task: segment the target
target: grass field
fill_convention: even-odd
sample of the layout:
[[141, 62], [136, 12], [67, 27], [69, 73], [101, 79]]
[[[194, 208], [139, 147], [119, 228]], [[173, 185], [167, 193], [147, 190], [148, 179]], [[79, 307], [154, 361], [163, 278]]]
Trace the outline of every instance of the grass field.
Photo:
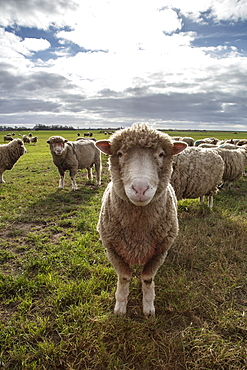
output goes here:
[[[222, 190], [214, 199], [214, 206], [211, 211], [206, 205], [200, 206], [198, 200], [185, 200], [178, 203], [180, 232], [156, 278], [156, 318], [144, 319], [142, 312], [142, 297], [139, 277], [140, 269], [136, 268], [131, 286], [127, 315], [123, 318], [117, 318], [113, 314], [116, 275], [104, 252], [96, 229], [103, 192], [109, 180], [107, 158], [103, 155], [103, 179], [100, 188], [86, 182], [86, 171], [82, 171], [77, 175], [78, 191], [71, 191], [71, 183], [67, 173], [64, 190], [57, 190], [59, 177], [57, 170], [53, 164], [46, 140], [55, 133], [72, 140], [76, 139], [76, 131], [60, 132], [43, 131], [34, 133], [40, 138], [37, 145], [26, 144], [27, 153], [20, 159], [12, 170], [4, 173], [5, 184], [0, 184], [0, 369], [17, 370], [166, 370], [247, 370], [247, 177], [243, 177], [234, 184], [230, 190]], [[196, 139], [211, 136], [222, 138], [247, 138], [247, 133], [218, 133], [188, 132]], [[172, 136], [187, 136], [184, 132], [171, 132]], [[98, 139], [108, 137], [97, 132], [93, 135]], [[3, 141], [4, 133], [0, 133], [0, 145]]]

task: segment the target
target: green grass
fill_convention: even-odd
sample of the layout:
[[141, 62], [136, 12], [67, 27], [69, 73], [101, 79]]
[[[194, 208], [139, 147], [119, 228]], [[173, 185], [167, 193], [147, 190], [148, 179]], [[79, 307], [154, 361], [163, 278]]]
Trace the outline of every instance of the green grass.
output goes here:
[[[83, 369], [102, 370], [195, 370], [241, 370], [247, 369], [247, 322], [246, 318], [247, 302], [247, 177], [242, 178], [233, 185], [232, 189], [222, 191], [215, 197], [213, 211], [205, 205], [200, 206], [198, 200], [179, 201], [178, 209], [180, 232], [156, 278], [156, 318], [144, 319], [142, 312], [142, 297], [139, 277], [140, 269], [135, 270], [131, 285], [127, 314], [125, 318], [118, 318], [113, 315], [116, 275], [105, 254], [96, 229], [103, 191], [109, 180], [107, 158], [103, 155], [103, 184], [99, 187], [86, 182], [86, 171], [82, 171], [77, 175], [78, 191], [71, 191], [71, 183], [67, 173], [64, 190], [57, 190], [59, 177], [57, 170], [53, 164], [46, 140], [55, 132], [38, 132], [39, 141], [37, 146], [26, 144], [28, 152], [20, 159], [12, 170], [4, 173], [6, 184], [0, 184], [0, 369], [19, 370], [79, 370]], [[70, 140], [76, 139], [76, 132], [58, 132]], [[196, 138], [220, 135], [207, 132]], [[96, 138], [105, 138], [103, 134], [96, 133]], [[247, 134], [239, 134], [243, 139]], [[188, 136], [196, 136], [190, 132]]]

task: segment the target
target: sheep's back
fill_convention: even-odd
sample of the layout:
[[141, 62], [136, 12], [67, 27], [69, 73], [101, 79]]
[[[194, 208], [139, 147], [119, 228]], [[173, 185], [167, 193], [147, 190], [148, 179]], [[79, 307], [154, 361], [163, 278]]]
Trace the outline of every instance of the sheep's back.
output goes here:
[[192, 148], [194, 147], [186, 149], [181, 153], [174, 157], [173, 167], [173, 171], [171, 179], [171, 183], [175, 191], [178, 200], [187, 198], [190, 199], [197, 198], [207, 194], [213, 193], [216, 191], [216, 187], [222, 180], [224, 168], [224, 163], [221, 157], [215, 152], [209, 149]]
[[6, 144], [0, 145], [0, 169], [3, 170], [8, 170], [12, 169], [14, 165], [23, 153], [23, 151], [21, 147], [18, 143], [13, 140], [8, 144]]
[[81, 141], [76, 141], [72, 143], [72, 148], [71, 152], [75, 154], [77, 158], [78, 162], [78, 168], [81, 169], [89, 167], [96, 162], [99, 161], [100, 156], [100, 152], [96, 147], [93, 142], [80, 140]]
[[218, 148], [216, 150], [217, 152], [222, 158], [224, 160], [225, 166], [223, 177], [223, 181], [234, 181], [240, 178], [242, 175], [244, 171], [246, 164], [247, 166], [246, 151], [243, 149], [238, 149], [234, 150]]

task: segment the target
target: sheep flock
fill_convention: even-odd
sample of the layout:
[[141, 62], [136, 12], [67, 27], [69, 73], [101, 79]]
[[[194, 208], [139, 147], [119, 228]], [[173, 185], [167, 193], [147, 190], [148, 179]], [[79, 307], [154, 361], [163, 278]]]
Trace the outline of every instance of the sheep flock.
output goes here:
[[[99, 140], [81, 137], [72, 142], [60, 136], [52, 136], [47, 140], [54, 165], [57, 167], [60, 176], [59, 185], [60, 190], [64, 187], [64, 177], [66, 170], [70, 172], [73, 191], [78, 189], [75, 178], [79, 169], [87, 169], [88, 179], [92, 181], [92, 167], [95, 167], [97, 187], [101, 184], [101, 173], [102, 169], [101, 152], [109, 157], [108, 164], [110, 176], [110, 180], [104, 192], [97, 228], [101, 241], [114, 268], [118, 278], [115, 296], [116, 300], [114, 313], [121, 316], [126, 314], [130, 282], [132, 274], [132, 267], [136, 265], [142, 265], [141, 277], [143, 300], [143, 312], [145, 317], [154, 316], [155, 312], [154, 302], [155, 296], [154, 278], [158, 270], [164, 262], [170, 248], [177, 236], [179, 229], [177, 211], [177, 200], [200, 198], [201, 204], [208, 196], [208, 207], [213, 208], [213, 196], [224, 187], [228, 187], [235, 181], [244, 176], [247, 165], [247, 140], [227, 140], [221, 141], [216, 138], [208, 138], [196, 141], [190, 137], [172, 137], [143, 123], [137, 123], [129, 127], [116, 131], [106, 140]], [[23, 135], [22, 139], [13, 139], [11, 135], [5, 135], [4, 140], [9, 142], [0, 146], [0, 182], [4, 183], [3, 172], [11, 169], [18, 160], [26, 151], [24, 143], [29, 143], [32, 136]], [[38, 140], [34, 136], [36, 144]]]

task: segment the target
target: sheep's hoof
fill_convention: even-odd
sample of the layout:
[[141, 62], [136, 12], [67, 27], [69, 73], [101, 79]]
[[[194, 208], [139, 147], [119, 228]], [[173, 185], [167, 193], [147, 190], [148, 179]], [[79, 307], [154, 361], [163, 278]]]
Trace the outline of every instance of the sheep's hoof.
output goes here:
[[155, 311], [151, 312], [145, 313], [144, 314], [145, 319], [154, 318], [155, 318]]
[[114, 310], [114, 314], [121, 317], [125, 315], [127, 310], [127, 304], [122, 302], [116, 302], [116, 304]]
[[145, 319], [146, 318], [153, 317], [154, 319], [155, 315], [155, 308], [153, 304], [150, 304], [146, 305], [146, 307], [143, 307], [143, 311]]

